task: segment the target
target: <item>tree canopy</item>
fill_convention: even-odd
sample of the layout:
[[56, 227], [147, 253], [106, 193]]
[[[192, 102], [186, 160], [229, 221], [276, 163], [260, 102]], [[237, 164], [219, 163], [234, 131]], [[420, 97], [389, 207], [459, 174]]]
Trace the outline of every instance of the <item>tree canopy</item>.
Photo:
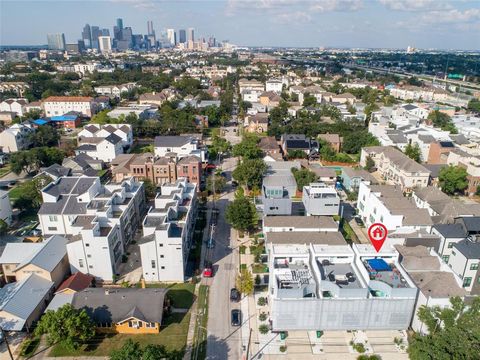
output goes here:
[[263, 177], [267, 169], [267, 165], [265, 163], [262, 159], [246, 159], [241, 162], [235, 169], [232, 173], [233, 178], [243, 185], [247, 186], [248, 189], [252, 189], [254, 187], [260, 188], [262, 183]]
[[253, 293], [254, 287], [254, 281], [252, 273], [248, 270], [243, 268], [237, 276], [236, 281], [236, 286], [240, 293], [247, 295], [251, 295]]
[[45, 175], [41, 175], [23, 183], [18, 186], [20, 196], [14, 201], [14, 207], [15, 207], [23, 211], [35, 211], [39, 209], [43, 201], [41, 194], [41, 189], [53, 181], [51, 178]]
[[146, 346], [142, 349], [139, 342], [135, 342], [131, 339], [127, 339], [121, 348], [112, 351], [110, 355], [110, 360], [155, 360], [164, 359], [175, 360], [179, 360], [183, 358], [182, 351], [174, 350], [168, 351], [164, 345], [158, 345], [150, 344]]
[[246, 197], [242, 197], [233, 200], [227, 207], [225, 214], [226, 221], [235, 229], [241, 231], [250, 231], [257, 225], [258, 221], [258, 217], [256, 209], [254, 204]]
[[421, 158], [421, 150], [417, 142], [413, 146], [410, 142], [406, 147], [404, 153], [410, 158], [416, 161], [416, 162], [420, 162]]
[[256, 159], [262, 157], [262, 150], [258, 147], [259, 137], [255, 134], [245, 134], [241, 142], [233, 146], [233, 156], [240, 156], [244, 159]]
[[28, 150], [19, 151], [12, 154], [10, 159], [11, 169], [14, 173], [19, 174], [23, 171], [29, 174], [32, 174], [39, 171], [41, 167], [47, 167], [56, 163], [61, 164], [65, 156], [65, 152], [59, 148], [53, 147], [38, 147]]
[[302, 191], [304, 186], [306, 186], [310, 185], [310, 183], [314, 182], [318, 179], [317, 178], [316, 174], [309, 170], [304, 168], [300, 169], [300, 170], [296, 168], [292, 168], [291, 170], [293, 175], [294, 175], [297, 185], [297, 187], [298, 191]]
[[427, 119], [430, 120], [435, 127], [438, 127], [445, 131], [449, 131], [454, 134], [455, 134], [459, 133], [452, 121], [451, 117], [448, 115], [444, 113], [437, 110], [435, 110], [429, 114]]
[[450, 299], [451, 307], [429, 307], [423, 306], [419, 308], [418, 315], [419, 319], [425, 324], [428, 331], [428, 335], [423, 335], [418, 333], [414, 334], [410, 343], [408, 351], [411, 360], [441, 360], [460, 359], [473, 360], [479, 358], [480, 350], [480, 297], [474, 297], [472, 303], [467, 306], [459, 297], [454, 297]]
[[439, 183], [441, 188], [443, 192], [449, 195], [453, 195], [457, 193], [461, 193], [468, 187], [467, 173], [466, 169], [462, 167], [450, 165], [442, 168], [439, 173]]
[[54, 311], [50, 310], [45, 313], [39, 321], [35, 330], [36, 335], [47, 334], [47, 342], [51, 345], [59, 343], [69, 349], [75, 349], [83, 343], [92, 338], [95, 334], [95, 325], [87, 314], [85, 310], [76, 310], [71, 304], [67, 304]]

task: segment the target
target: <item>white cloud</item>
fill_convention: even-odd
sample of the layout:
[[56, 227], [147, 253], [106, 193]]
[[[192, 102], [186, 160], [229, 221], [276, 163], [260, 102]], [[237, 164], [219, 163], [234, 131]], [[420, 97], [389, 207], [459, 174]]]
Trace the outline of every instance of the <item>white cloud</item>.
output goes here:
[[427, 11], [445, 9], [450, 9], [453, 7], [449, 1], [441, 0], [377, 0], [388, 8], [392, 10], [401, 11]]
[[323, 13], [323, 12], [342, 11], [355, 11], [363, 7], [363, 0], [227, 0], [226, 14], [230, 15], [234, 15], [241, 11], [246, 11], [251, 10], [255, 11], [260, 10], [267, 11], [284, 16], [297, 14], [296, 17], [303, 15], [301, 13], [308, 15], [307, 11]]
[[150, 10], [156, 8], [156, 5], [154, 0], [110, 0], [111, 2], [118, 3], [122, 3], [131, 4], [134, 8], [142, 10]]
[[309, 13], [300, 11], [296, 11], [292, 13], [284, 13], [276, 15], [272, 20], [274, 22], [283, 24], [302, 23], [310, 22], [311, 20], [311, 16]]
[[453, 9], [448, 11], [432, 11], [422, 16], [422, 20], [426, 22], [431, 24], [438, 23], [460, 23], [458, 24], [464, 23], [475, 22], [480, 21], [480, 9], [468, 9], [464, 11]]

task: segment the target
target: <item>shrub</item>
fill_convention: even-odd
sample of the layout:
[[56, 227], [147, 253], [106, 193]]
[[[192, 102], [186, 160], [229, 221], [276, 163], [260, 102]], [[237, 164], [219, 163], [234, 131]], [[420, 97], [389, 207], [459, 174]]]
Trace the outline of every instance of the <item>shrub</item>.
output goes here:
[[361, 343], [354, 343], [352, 346], [354, 350], [358, 352], [359, 353], [364, 353], [366, 351], [365, 346]]
[[259, 332], [262, 334], [266, 334], [269, 332], [269, 328], [268, 325], [264, 324], [261, 324], [259, 327]]
[[261, 321], [265, 321], [267, 318], [267, 314], [264, 312], [262, 312], [259, 316], [259, 320]]
[[259, 297], [259, 298], [257, 302], [258, 305], [261, 306], [267, 305], [266, 304], [266, 298], [264, 297]]
[[281, 346], [280, 346], [279, 350], [281, 350], [279, 351], [283, 353], [286, 352], [287, 347], [283, 345]]

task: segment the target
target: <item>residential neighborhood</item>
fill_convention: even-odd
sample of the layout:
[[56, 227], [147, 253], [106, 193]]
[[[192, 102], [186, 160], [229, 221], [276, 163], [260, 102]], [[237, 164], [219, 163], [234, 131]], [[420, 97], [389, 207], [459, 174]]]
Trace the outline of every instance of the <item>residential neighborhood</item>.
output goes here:
[[[47, 46], [0, 46], [0, 359], [248, 359], [399, 359], [478, 359], [480, 326], [480, 72], [478, 52], [407, 48], [295, 47], [240, 46], [193, 27], [161, 29], [156, 20], [145, 20], [148, 31], [144, 36], [130, 19], [104, 17], [114, 24], [112, 29], [86, 24], [70, 33], [47, 33]], [[234, 23], [237, 11], [252, 4], [231, 6], [227, 15]], [[270, 1], [254, 9], [270, 12]], [[139, 2], [138, 10], [156, 6]], [[134, 6], [123, 2], [109, 6]], [[197, 6], [186, 1], [185, 8]]]

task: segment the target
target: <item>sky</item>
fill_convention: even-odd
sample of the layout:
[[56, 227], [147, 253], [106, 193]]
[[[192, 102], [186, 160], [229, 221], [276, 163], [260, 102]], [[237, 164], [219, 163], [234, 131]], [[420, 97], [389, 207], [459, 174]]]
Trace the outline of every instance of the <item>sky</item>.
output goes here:
[[480, 0], [250, 0], [85, 0], [81, 1], [71, 0], [46, 1], [42, 0], [0, 0], [0, 45], [31, 45], [46, 44], [46, 33], [65, 33], [67, 43], [74, 43], [80, 38], [83, 26], [87, 23], [110, 29], [111, 35], [116, 18], [121, 17], [125, 26], [131, 26], [134, 34], [147, 33], [147, 20], [152, 20], [157, 33], [167, 28], [195, 28], [196, 36], [214, 36], [219, 40], [227, 40], [231, 43], [243, 46], [347, 47], [374, 48], [404, 48], [411, 46], [422, 49], [453, 49], [480, 50]]

